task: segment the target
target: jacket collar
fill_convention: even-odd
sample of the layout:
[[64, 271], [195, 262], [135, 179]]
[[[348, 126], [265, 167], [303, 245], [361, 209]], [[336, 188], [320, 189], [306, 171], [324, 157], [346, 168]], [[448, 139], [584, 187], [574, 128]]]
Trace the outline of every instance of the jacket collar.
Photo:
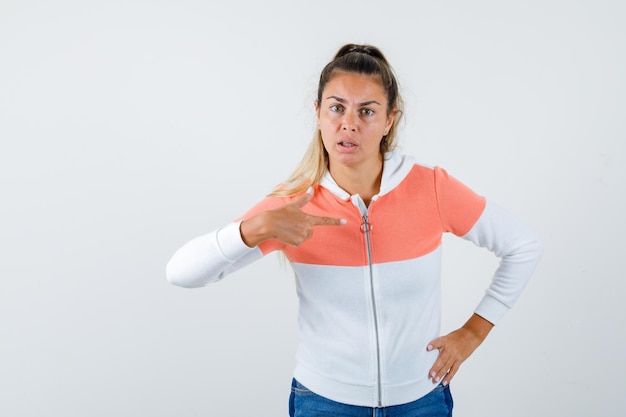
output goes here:
[[[415, 164], [414, 158], [401, 153], [398, 149], [385, 153], [383, 160], [383, 170], [380, 191], [374, 198], [377, 198], [386, 194], [393, 190], [408, 174]], [[327, 189], [339, 198], [346, 200], [350, 199], [351, 195], [340, 187], [333, 178], [328, 170], [320, 181], [320, 185]]]

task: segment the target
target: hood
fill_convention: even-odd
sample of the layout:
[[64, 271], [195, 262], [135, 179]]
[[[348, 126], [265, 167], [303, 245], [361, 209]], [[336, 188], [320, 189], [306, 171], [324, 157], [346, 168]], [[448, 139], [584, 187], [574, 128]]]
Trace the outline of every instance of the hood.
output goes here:
[[[385, 153], [383, 159], [383, 170], [381, 182], [380, 191], [374, 199], [384, 195], [388, 193], [396, 187], [408, 174], [416, 163], [413, 157], [404, 154], [396, 148], [395, 150]], [[350, 199], [351, 195], [340, 187], [333, 178], [328, 170], [321, 180], [320, 185], [327, 189], [340, 198], [346, 200]]]

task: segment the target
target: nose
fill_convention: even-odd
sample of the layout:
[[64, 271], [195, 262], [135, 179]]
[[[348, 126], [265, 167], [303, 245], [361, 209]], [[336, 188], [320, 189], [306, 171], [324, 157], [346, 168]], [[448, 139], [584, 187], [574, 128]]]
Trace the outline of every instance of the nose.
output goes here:
[[350, 112], [346, 112], [342, 120], [342, 129], [346, 131], [356, 131], [356, 127], [357, 119], [355, 115]]

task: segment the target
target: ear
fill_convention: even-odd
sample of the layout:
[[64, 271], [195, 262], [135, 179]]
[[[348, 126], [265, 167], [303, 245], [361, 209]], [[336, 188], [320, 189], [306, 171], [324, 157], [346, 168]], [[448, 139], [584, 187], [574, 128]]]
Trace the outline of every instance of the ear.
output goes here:
[[319, 125], [319, 123], [320, 109], [318, 100], [314, 100], [313, 104], [314, 104], [315, 111], [316, 115], [316, 120]]
[[387, 117], [386, 125], [384, 133], [384, 136], [388, 134], [392, 126], [398, 111], [395, 107], [389, 113]]

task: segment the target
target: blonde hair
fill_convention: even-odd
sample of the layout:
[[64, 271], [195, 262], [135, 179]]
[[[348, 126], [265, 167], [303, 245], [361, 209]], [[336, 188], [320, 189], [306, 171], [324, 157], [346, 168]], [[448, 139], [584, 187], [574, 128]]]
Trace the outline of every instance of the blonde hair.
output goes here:
[[[391, 151], [397, 146], [397, 127], [403, 113], [403, 102], [399, 92], [398, 84], [393, 70], [380, 50], [374, 46], [366, 45], [346, 44], [339, 49], [332, 61], [321, 71], [317, 94], [317, 102], [321, 103], [324, 89], [327, 84], [337, 72], [350, 72], [368, 75], [376, 78], [381, 84], [385, 90], [388, 102], [387, 109], [387, 115], [396, 110], [395, 116], [388, 134], [383, 137], [380, 144], [380, 150], [381, 154]], [[318, 128], [313, 138], [301, 161], [287, 180], [276, 187], [269, 195], [274, 196], [292, 196], [303, 192], [309, 187], [319, 183], [329, 167], [328, 154], [323, 144], [320, 130]]]

